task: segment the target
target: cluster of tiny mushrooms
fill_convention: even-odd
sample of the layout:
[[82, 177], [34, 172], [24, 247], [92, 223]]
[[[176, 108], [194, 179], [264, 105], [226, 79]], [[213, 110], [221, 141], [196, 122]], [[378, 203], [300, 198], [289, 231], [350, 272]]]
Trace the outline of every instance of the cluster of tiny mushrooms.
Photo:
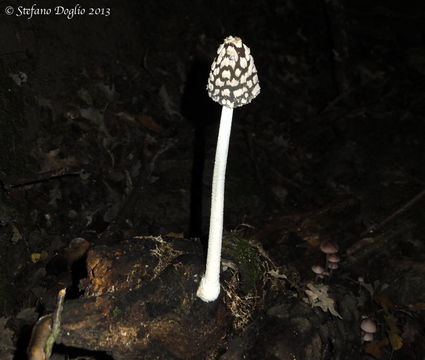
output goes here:
[[261, 92], [256, 68], [250, 50], [239, 37], [228, 36], [217, 50], [217, 55], [212, 64], [207, 86], [208, 95], [215, 101], [222, 105], [222, 109], [217, 144], [213, 176], [209, 233], [206, 267], [205, 273], [201, 280], [196, 295], [205, 302], [211, 302], [218, 298], [220, 291], [220, 269], [223, 226], [224, 198], [225, 176], [232, 121], [233, 109], [249, 103]]
[[[341, 260], [338, 254], [339, 249], [338, 245], [329, 241], [321, 243], [320, 249], [326, 256], [326, 260], [325, 267], [318, 265], [314, 265], [311, 267], [312, 271], [316, 274], [317, 278], [322, 279], [326, 276], [330, 276], [332, 272], [338, 268], [338, 264]], [[361, 332], [361, 337], [362, 341], [367, 342], [374, 340], [374, 335], [377, 331], [377, 327], [375, 321], [370, 318], [363, 316], [360, 324]]]
[[318, 278], [322, 279], [326, 276], [328, 276], [335, 270], [339, 268], [338, 263], [340, 262], [340, 258], [338, 254], [339, 249], [338, 245], [329, 241], [321, 243], [320, 248], [321, 252], [326, 253], [326, 260], [325, 267], [318, 265], [313, 265], [311, 268]]
[[362, 340], [366, 342], [372, 341], [374, 339], [374, 335], [377, 331], [377, 327], [375, 321], [369, 318], [366, 317], [365, 316], [360, 324], [360, 327], [362, 331]]

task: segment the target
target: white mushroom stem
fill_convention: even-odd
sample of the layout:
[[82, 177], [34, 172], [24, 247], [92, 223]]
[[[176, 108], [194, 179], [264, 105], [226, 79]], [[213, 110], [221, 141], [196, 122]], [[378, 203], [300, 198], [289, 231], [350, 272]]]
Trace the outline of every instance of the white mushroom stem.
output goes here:
[[215, 159], [212, 188], [211, 208], [209, 234], [208, 248], [205, 274], [202, 278], [197, 292], [197, 296], [207, 303], [216, 300], [220, 292], [220, 268], [222, 241], [224, 204], [225, 176], [232, 122], [233, 108], [223, 106], [221, 116]]
[[205, 275], [202, 278], [196, 295], [206, 302], [214, 301], [218, 298], [220, 291], [220, 266], [222, 242], [225, 175], [232, 121], [233, 108], [242, 106], [249, 103], [260, 93], [260, 89], [257, 72], [250, 50], [239, 37], [228, 36], [217, 50], [217, 57], [214, 59], [208, 79], [207, 87], [208, 95], [215, 101], [222, 105], [222, 111], [215, 160], [213, 177], [210, 222], [208, 249]]

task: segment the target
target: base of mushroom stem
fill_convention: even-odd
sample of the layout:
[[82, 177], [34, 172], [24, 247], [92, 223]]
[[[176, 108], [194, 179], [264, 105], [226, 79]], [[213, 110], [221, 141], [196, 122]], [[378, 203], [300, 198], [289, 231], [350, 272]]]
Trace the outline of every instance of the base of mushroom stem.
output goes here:
[[199, 287], [196, 294], [199, 298], [205, 302], [210, 302], [214, 301], [218, 298], [220, 291], [220, 285], [219, 281], [213, 281], [209, 280], [204, 276], [201, 280]]

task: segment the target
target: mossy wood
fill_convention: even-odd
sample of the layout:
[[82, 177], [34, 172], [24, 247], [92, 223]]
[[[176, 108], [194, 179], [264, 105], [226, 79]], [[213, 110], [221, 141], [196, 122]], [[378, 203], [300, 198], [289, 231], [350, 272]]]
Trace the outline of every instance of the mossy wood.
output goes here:
[[[98, 246], [89, 251], [87, 261], [88, 278], [80, 282], [85, 294], [81, 298], [66, 302], [62, 316], [62, 331], [59, 341], [65, 345], [93, 350], [105, 351], [113, 355], [115, 359], [138, 359], [149, 354], [155, 354], [160, 358], [176, 357], [183, 358], [203, 357], [214, 352], [221, 339], [240, 324], [247, 324], [255, 308], [261, 305], [255, 301], [250, 306], [244, 305], [243, 294], [239, 297], [235, 294], [239, 286], [238, 276], [233, 276], [235, 270], [228, 271], [225, 290], [217, 303], [206, 304], [194, 295], [202, 272], [204, 256], [198, 241], [178, 238], [146, 237], [138, 237], [113, 246]], [[234, 315], [238, 308], [241, 312], [240, 317], [246, 317], [243, 322]]]

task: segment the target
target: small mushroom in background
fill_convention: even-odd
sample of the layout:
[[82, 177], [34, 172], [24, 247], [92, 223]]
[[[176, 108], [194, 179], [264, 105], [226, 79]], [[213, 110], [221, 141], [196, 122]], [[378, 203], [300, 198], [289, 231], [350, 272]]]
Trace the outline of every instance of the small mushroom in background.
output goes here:
[[337, 245], [331, 242], [327, 241], [328, 242], [323, 242], [320, 246], [320, 250], [324, 253], [328, 255], [331, 254], [335, 254], [337, 253], [339, 249]]
[[87, 252], [90, 247], [90, 243], [84, 238], [80, 237], [76, 237], [71, 240], [66, 249], [64, 249], [63, 254], [64, 257], [69, 268], [72, 264], [83, 257]]
[[323, 279], [325, 275], [326, 276], [330, 274], [321, 266], [319, 265], [313, 265], [311, 268], [314, 274], [315, 272], [316, 276], [316, 280], [319, 279]]
[[376, 333], [377, 329], [375, 321], [369, 318], [364, 318], [366, 319], [363, 319], [360, 325], [360, 327], [362, 331], [362, 340], [366, 342], [372, 341], [374, 338], [374, 334]]
[[334, 270], [338, 268], [338, 263], [340, 262], [340, 258], [337, 254], [339, 250], [339, 247], [335, 244], [331, 242], [323, 242], [320, 246], [320, 250], [324, 253], [326, 254], [326, 269], [330, 271]]
[[362, 337], [362, 340], [366, 342], [368, 342], [373, 341], [374, 337], [374, 334], [372, 333], [367, 333], [365, 332]]
[[261, 92], [256, 68], [249, 48], [238, 37], [228, 36], [217, 50], [217, 56], [212, 64], [207, 86], [208, 95], [215, 101], [222, 105], [222, 110], [219, 129], [215, 159], [213, 178], [208, 248], [205, 274], [202, 278], [196, 295], [206, 302], [217, 300], [220, 290], [220, 265], [222, 241], [224, 201], [225, 177], [228, 150], [232, 121], [233, 109], [249, 103]]
[[327, 256], [327, 264], [329, 269], [332, 270], [338, 269], [338, 264], [340, 261], [340, 257], [336, 254], [331, 254]]
[[328, 269], [332, 271], [333, 270], [334, 270], [338, 269], [338, 265], [337, 263], [329, 262], [328, 265]]
[[87, 252], [91, 245], [87, 240], [81, 237], [76, 237], [71, 240], [66, 248], [61, 249], [58, 254], [53, 257], [48, 263], [46, 267], [47, 272], [53, 274], [58, 274], [66, 272], [69, 272], [74, 264], [85, 256]]
[[340, 262], [340, 257], [336, 254], [331, 254], [327, 256], [327, 259], [329, 263], [334, 263], [336, 264]]

